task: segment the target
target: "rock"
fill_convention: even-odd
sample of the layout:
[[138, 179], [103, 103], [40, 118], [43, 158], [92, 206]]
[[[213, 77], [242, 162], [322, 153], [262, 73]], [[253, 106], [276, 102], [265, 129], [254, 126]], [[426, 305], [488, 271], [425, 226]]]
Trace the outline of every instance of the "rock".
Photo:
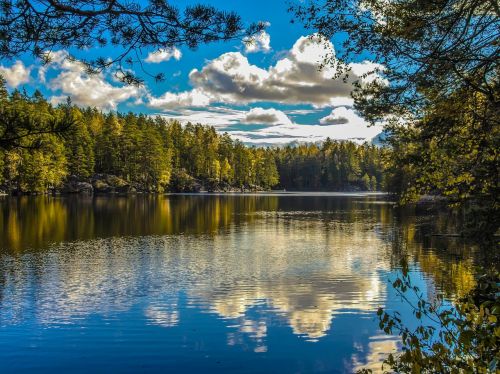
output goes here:
[[120, 188], [124, 187], [129, 186], [129, 183], [123, 179], [120, 178], [114, 175], [106, 175], [106, 182], [112, 187], [116, 188]]
[[113, 188], [110, 186], [105, 182], [101, 180], [94, 180], [92, 183], [93, 188], [96, 193], [108, 193], [113, 192]]
[[265, 189], [258, 185], [249, 185], [248, 188], [248, 192], [261, 192], [265, 191]]
[[70, 192], [75, 193], [79, 193], [92, 194], [93, 192], [93, 187], [90, 183], [84, 182], [78, 182], [76, 183], [71, 185], [71, 187], [72, 191], [67, 191]]
[[132, 193], [136, 192], [136, 188], [132, 186], [125, 180], [113, 175], [103, 174], [95, 174], [92, 179], [92, 183], [95, 193]]
[[172, 175], [169, 188], [173, 192], [199, 192], [203, 189], [203, 185], [197, 180], [188, 174], [184, 169], [174, 171]]
[[220, 192], [220, 185], [217, 179], [210, 178], [205, 181], [205, 189], [209, 192]]
[[[79, 193], [92, 194], [93, 192], [93, 187], [90, 183], [83, 181], [79, 180], [76, 176], [70, 176], [66, 182], [62, 187], [60, 191], [61, 192], [66, 193]], [[59, 191], [59, 190], [53, 191], [55, 192], [59, 192]]]
[[191, 191], [187, 191], [190, 192], [202, 192], [203, 188], [203, 186], [199, 181], [195, 180], [192, 184], [191, 187]]
[[115, 188], [115, 192], [118, 193], [122, 194], [135, 193], [137, 192], [136, 188], [132, 186], [127, 184], [128, 185], [124, 185], [116, 187]]

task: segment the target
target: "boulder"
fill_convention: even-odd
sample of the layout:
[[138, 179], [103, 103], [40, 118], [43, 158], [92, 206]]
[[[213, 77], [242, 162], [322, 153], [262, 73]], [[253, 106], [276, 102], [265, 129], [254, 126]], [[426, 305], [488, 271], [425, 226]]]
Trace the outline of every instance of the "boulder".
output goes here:
[[199, 192], [203, 189], [203, 185], [197, 180], [188, 174], [183, 168], [179, 170], [174, 170], [170, 182], [170, 190], [173, 192]]
[[115, 187], [115, 192], [121, 194], [137, 193], [137, 189], [134, 186], [127, 184], [125, 185], [123, 185]]
[[103, 180], [97, 179], [98, 180], [93, 180], [92, 183], [93, 188], [96, 193], [109, 193], [113, 192], [113, 188]]
[[93, 192], [93, 186], [89, 183], [88, 182], [79, 180], [76, 176], [70, 176], [64, 184], [60, 190], [55, 191], [53, 192], [74, 193], [79, 193], [92, 194]]
[[92, 185], [96, 193], [117, 193], [121, 194], [136, 193], [137, 189], [127, 181], [114, 175], [102, 174], [97, 174], [92, 177]]
[[77, 182], [75, 183], [74, 183], [69, 186], [69, 190], [65, 191], [66, 192], [73, 193], [77, 193], [92, 194], [93, 192], [93, 187], [90, 183], [86, 182]]

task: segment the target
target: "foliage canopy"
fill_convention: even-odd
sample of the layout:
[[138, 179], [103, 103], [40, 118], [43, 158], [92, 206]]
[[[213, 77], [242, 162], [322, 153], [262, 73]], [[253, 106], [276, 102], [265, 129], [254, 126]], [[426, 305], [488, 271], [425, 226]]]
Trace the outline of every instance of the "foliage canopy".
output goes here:
[[[0, 138], [10, 135], [10, 129], [24, 130], [14, 146], [0, 148], [0, 186], [9, 191], [19, 193], [40, 193], [62, 188], [68, 181], [75, 180], [87, 183], [98, 178], [110, 179], [113, 184], [130, 185], [140, 191], [161, 192], [166, 190], [181, 191], [191, 191], [201, 188], [209, 190], [268, 188], [278, 186], [289, 189], [329, 189], [346, 190], [353, 189], [376, 190], [382, 187], [382, 149], [368, 145], [357, 145], [353, 143], [328, 141], [321, 147], [314, 145], [301, 145], [296, 147], [270, 148], [251, 147], [233, 139], [228, 134], [221, 135], [212, 127], [189, 123], [183, 126], [178, 121], [169, 121], [162, 117], [152, 117], [143, 115], [112, 113], [105, 114], [93, 108], [82, 109], [67, 103], [54, 108], [37, 92], [31, 97], [16, 91], [9, 94], [0, 86], [0, 92], [4, 93], [1, 100]], [[51, 132], [51, 124], [61, 125], [71, 123], [61, 137]], [[24, 124], [38, 124], [33, 128]], [[48, 126], [47, 133], [40, 131]]]

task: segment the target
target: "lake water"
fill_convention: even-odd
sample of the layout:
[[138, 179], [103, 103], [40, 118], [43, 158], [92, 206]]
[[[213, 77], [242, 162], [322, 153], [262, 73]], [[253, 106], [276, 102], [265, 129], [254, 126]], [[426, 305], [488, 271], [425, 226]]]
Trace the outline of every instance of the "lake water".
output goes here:
[[465, 293], [473, 284], [474, 249], [458, 242], [442, 240], [431, 233], [453, 232], [448, 216], [430, 212], [398, 209], [383, 195], [345, 194], [257, 194], [253, 195], [184, 195], [109, 197], [29, 197], [0, 199], [0, 369], [1, 373], [20, 372], [56, 373], [71, 372], [134, 372], [141, 371], [178, 373], [308, 373], [313, 372], [348, 373], [364, 367], [378, 369], [385, 355], [398, 349], [398, 338], [387, 336], [379, 330], [375, 312], [379, 306], [399, 310], [411, 325], [412, 316], [408, 306], [398, 300], [389, 282], [396, 277], [401, 256], [410, 260], [413, 280], [431, 297], [442, 292], [450, 299]]

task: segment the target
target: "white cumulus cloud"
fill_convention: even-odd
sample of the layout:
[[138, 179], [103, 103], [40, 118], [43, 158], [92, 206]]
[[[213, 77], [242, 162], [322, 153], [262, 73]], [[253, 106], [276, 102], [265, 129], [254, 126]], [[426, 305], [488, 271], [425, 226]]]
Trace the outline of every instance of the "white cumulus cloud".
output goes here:
[[212, 106], [208, 109], [185, 109], [164, 111], [162, 114], [165, 118], [178, 120], [182, 123], [192, 122], [193, 123], [199, 123], [212, 126], [222, 132], [226, 131], [228, 127], [239, 124], [243, 118], [245, 113], [244, 111], [225, 107], [218, 107]]
[[382, 126], [378, 125], [374, 126], [370, 126], [363, 120], [358, 122], [352, 122], [340, 125], [327, 125], [323, 126], [292, 123], [287, 125], [279, 125], [251, 131], [237, 130], [228, 133], [232, 136], [248, 144], [266, 145], [276, 145], [297, 142], [305, 143], [323, 141], [327, 138], [339, 140], [348, 140], [360, 143], [370, 140], [382, 131]]
[[320, 119], [320, 125], [337, 125], [348, 124], [346, 123], [362, 120], [362, 118], [357, 115], [353, 110], [345, 107], [339, 107], [332, 110], [330, 114]]
[[[342, 78], [332, 79], [335, 74], [335, 67], [328, 67], [322, 70], [318, 70], [318, 64], [326, 53], [334, 54], [333, 46], [329, 41], [325, 46], [317, 36], [299, 38], [285, 56], [277, 61], [275, 65], [266, 68], [262, 68], [250, 63], [246, 56], [238, 52], [225, 53], [215, 59], [207, 62], [203, 68], [192, 70], [189, 76], [194, 91], [203, 94], [211, 103], [218, 102], [224, 103], [245, 104], [259, 102], [267, 102], [293, 104], [309, 104], [315, 107], [325, 107], [351, 103], [352, 83], [357, 80], [367, 82], [377, 79], [378, 75], [364, 76], [366, 72], [381, 67], [369, 61], [350, 64], [351, 71], [346, 83]], [[186, 96], [186, 93], [168, 93], [172, 95]], [[173, 96], [169, 95], [170, 99], [168, 103], [172, 103]], [[181, 103], [185, 101], [180, 98], [177, 102]], [[207, 105], [206, 101], [202, 101], [201, 105]], [[188, 105], [194, 105], [188, 101]], [[167, 109], [172, 107], [167, 105]]]
[[174, 47], [173, 48], [167, 49], [161, 49], [157, 51], [149, 53], [145, 60], [146, 62], [151, 63], [158, 63], [166, 61], [168, 61], [173, 58], [176, 60], [180, 60], [182, 56], [182, 54], [180, 50]]
[[186, 91], [179, 93], [175, 93], [167, 92], [160, 97], [156, 97], [150, 96], [148, 105], [153, 108], [162, 109], [173, 109], [181, 107], [200, 107], [205, 106], [210, 104], [211, 98], [205, 94], [202, 90], [194, 89], [190, 91]]
[[244, 117], [241, 121], [241, 123], [248, 124], [254, 124], [275, 125], [290, 124], [292, 123], [288, 116], [283, 112], [274, 108], [266, 109], [258, 107], [256, 108], [252, 108], [250, 111], [246, 112]]
[[243, 38], [243, 42], [245, 46], [245, 53], [265, 52], [269, 52], [271, 49], [270, 43], [271, 39], [270, 35], [265, 31], [262, 31], [256, 35], [252, 37], [247, 37]]
[[[67, 58], [68, 54], [64, 51], [60, 51], [51, 53], [51, 62], [46, 66], [39, 69], [39, 77], [42, 82], [46, 82], [47, 87], [56, 93], [50, 100], [54, 104], [62, 102], [69, 96], [75, 104], [83, 106], [88, 106], [100, 108], [106, 110], [115, 110], [118, 104], [133, 99], [138, 99], [145, 94], [145, 89], [134, 86], [124, 85], [117, 86], [109, 83], [103, 73], [89, 75], [85, 72], [85, 68], [82, 63]], [[47, 81], [47, 71], [54, 70], [57, 75]]]
[[8, 86], [15, 88], [24, 83], [28, 83], [30, 79], [31, 69], [30, 67], [26, 67], [22, 61], [18, 60], [10, 67], [5, 67], [2, 65], [0, 65], [0, 74], [5, 80]]

